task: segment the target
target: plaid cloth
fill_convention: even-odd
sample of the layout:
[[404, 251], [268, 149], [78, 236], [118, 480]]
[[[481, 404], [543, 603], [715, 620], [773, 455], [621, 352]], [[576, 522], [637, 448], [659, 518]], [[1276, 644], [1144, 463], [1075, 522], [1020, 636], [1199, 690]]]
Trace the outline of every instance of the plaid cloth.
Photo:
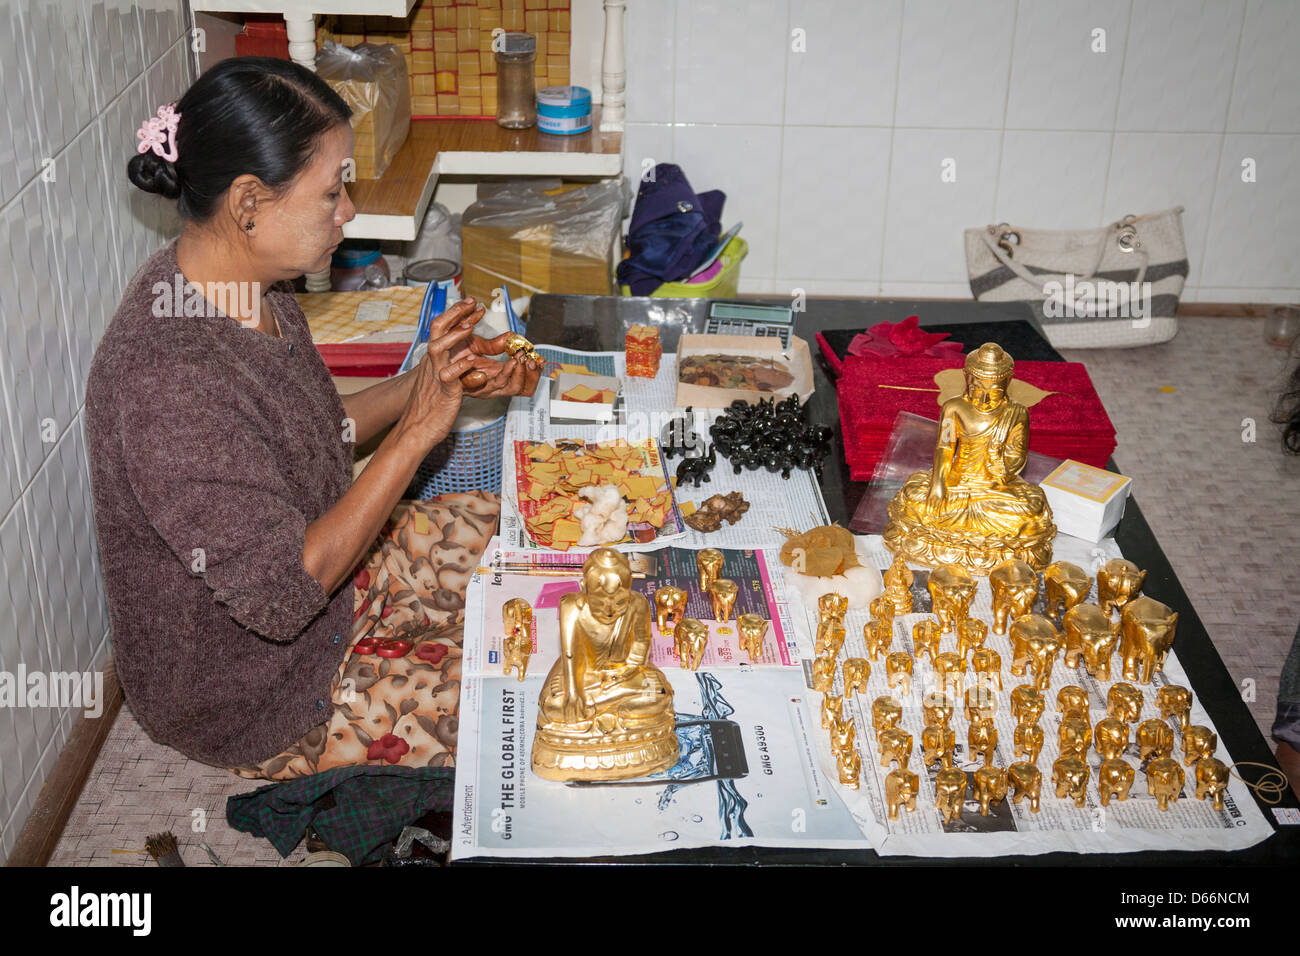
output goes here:
[[[231, 796], [227, 802], [227, 820], [235, 829], [267, 838], [282, 856], [287, 856], [299, 843], [311, 824], [331, 850], [345, 854], [355, 867], [381, 860], [387, 845], [399, 836], [402, 829], [430, 811], [451, 810], [455, 768], [447, 767], [410, 768], [380, 765], [342, 766], [325, 772], [267, 786], [248, 793]], [[318, 810], [318, 802], [332, 792], [335, 806]]]

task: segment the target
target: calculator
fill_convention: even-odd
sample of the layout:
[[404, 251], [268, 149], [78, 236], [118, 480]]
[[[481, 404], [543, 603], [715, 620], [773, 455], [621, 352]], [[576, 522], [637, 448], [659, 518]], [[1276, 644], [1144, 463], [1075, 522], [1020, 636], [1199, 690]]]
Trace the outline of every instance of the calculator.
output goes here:
[[777, 338], [784, 348], [789, 346], [794, 322], [794, 311], [788, 307], [719, 301], [710, 304], [704, 330], [705, 334], [742, 335]]

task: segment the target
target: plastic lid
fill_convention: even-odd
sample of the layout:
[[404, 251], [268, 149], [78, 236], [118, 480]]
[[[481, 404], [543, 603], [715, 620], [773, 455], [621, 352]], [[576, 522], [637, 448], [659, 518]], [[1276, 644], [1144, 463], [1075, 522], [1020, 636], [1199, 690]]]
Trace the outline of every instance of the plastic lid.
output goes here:
[[543, 105], [562, 106], [591, 105], [591, 90], [580, 86], [551, 86], [542, 89], [537, 92], [538, 103]]
[[332, 257], [332, 265], [337, 268], [345, 269], [362, 268], [378, 261], [381, 254], [377, 244], [363, 245], [349, 245], [346, 241], [334, 253]]
[[493, 48], [496, 52], [506, 55], [517, 55], [536, 54], [536, 38], [533, 34], [523, 33], [506, 32], [493, 38]]

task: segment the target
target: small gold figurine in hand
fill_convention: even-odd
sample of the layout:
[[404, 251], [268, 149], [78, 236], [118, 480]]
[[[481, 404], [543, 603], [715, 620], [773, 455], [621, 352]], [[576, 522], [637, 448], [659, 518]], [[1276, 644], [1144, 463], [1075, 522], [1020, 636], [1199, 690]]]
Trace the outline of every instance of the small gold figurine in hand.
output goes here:
[[531, 761], [534, 773], [551, 780], [614, 780], [648, 775], [672, 767], [679, 759], [672, 688], [661, 671], [648, 661], [651, 642], [649, 601], [631, 588], [632, 574], [626, 556], [608, 547], [593, 550], [583, 564], [581, 591], [561, 596], [558, 611], [560, 650], [540, 693]]
[[1049, 564], [1056, 530], [1043, 490], [1019, 477], [1027, 461], [1029, 418], [1026, 407], [1007, 397], [1015, 364], [1000, 346], [988, 342], [968, 355], [965, 365], [966, 393], [943, 403], [932, 469], [913, 473], [888, 506], [889, 522], [883, 534], [885, 547], [913, 562], [928, 565], [957, 564], [974, 574], [986, 574], [1002, 561], [1016, 557], [1040, 571]]

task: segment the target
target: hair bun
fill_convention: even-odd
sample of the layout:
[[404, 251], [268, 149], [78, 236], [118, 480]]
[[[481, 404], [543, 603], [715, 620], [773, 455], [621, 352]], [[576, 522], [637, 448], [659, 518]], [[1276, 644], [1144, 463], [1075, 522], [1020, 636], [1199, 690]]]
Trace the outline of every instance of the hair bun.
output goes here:
[[177, 171], [174, 164], [158, 156], [151, 150], [144, 153], [138, 153], [129, 160], [127, 170], [129, 178], [134, 185], [147, 192], [159, 194], [169, 199], [175, 199], [180, 196], [181, 190]]

